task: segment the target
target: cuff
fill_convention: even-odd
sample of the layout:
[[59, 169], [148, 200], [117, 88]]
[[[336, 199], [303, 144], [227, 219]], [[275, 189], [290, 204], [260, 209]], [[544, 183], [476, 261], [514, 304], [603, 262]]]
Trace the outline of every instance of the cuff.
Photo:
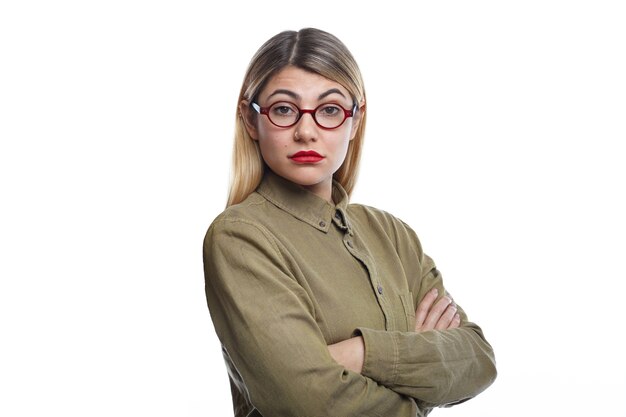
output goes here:
[[398, 341], [393, 332], [390, 332], [365, 328], [357, 328], [353, 334], [363, 336], [365, 349], [362, 375], [366, 376], [384, 385], [394, 385], [397, 376], [398, 368], [399, 349]]

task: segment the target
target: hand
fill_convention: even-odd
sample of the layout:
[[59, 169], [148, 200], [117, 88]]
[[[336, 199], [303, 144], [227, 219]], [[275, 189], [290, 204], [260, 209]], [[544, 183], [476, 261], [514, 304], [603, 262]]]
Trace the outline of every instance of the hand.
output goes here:
[[441, 330], [453, 329], [459, 327], [460, 323], [460, 315], [458, 314], [456, 305], [450, 296], [446, 295], [437, 301], [438, 291], [435, 287], [429, 291], [419, 303], [416, 312], [416, 319], [415, 332], [421, 332], [434, 329]]
[[[453, 329], [459, 327], [461, 319], [454, 302], [448, 294], [437, 301], [438, 290], [434, 288], [426, 294], [418, 305], [416, 312], [416, 321], [415, 332], [421, 332], [434, 329], [439, 330]], [[347, 369], [354, 372], [361, 373], [364, 362], [365, 347], [362, 335], [358, 336], [328, 346], [331, 357], [338, 363]]]
[[364, 362], [364, 352], [365, 350], [363, 338], [362, 336], [357, 336], [328, 346], [329, 352], [335, 361], [347, 369], [357, 373], [361, 373]]

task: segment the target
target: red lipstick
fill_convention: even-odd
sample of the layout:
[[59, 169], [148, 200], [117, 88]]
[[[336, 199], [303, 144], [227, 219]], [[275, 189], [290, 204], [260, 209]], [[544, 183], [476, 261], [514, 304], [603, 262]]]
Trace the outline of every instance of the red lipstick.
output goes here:
[[290, 156], [290, 157], [294, 162], [304, 164], [311, 163], [315, 163], [320, 161], [325, 158], [313, 150], [308, 150], [306, 151], [300, 151]]

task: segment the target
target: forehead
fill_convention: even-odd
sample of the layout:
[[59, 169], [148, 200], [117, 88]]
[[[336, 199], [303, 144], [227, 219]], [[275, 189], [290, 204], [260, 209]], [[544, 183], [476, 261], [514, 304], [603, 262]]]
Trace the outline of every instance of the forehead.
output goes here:
[[291, 66], [288, 66], [273, 76], [267, 83], [259, 95], [262, 98], [267, 97], [277, 90], [288, 90], [295, 93], [304, 99], [312, 97], [314, 98], [327, 91], [333, 89], [337, 89], [343, 93], [346, 97], [350, 97], [350, 93], [340, 84], [327, 78], [315, 73]]

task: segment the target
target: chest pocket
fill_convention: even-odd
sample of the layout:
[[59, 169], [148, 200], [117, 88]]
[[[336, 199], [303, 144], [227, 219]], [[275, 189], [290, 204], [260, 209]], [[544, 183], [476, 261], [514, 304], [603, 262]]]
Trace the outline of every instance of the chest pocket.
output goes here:
[[411, 291], [407, 293], [399, 294], [400, 299], [403, 309], [404, 316], [406, 321], [406, 327], [405, 331], [414, 331], [416, 318], [415, 315], [415, 309], [413, 305], [413, 296]]

